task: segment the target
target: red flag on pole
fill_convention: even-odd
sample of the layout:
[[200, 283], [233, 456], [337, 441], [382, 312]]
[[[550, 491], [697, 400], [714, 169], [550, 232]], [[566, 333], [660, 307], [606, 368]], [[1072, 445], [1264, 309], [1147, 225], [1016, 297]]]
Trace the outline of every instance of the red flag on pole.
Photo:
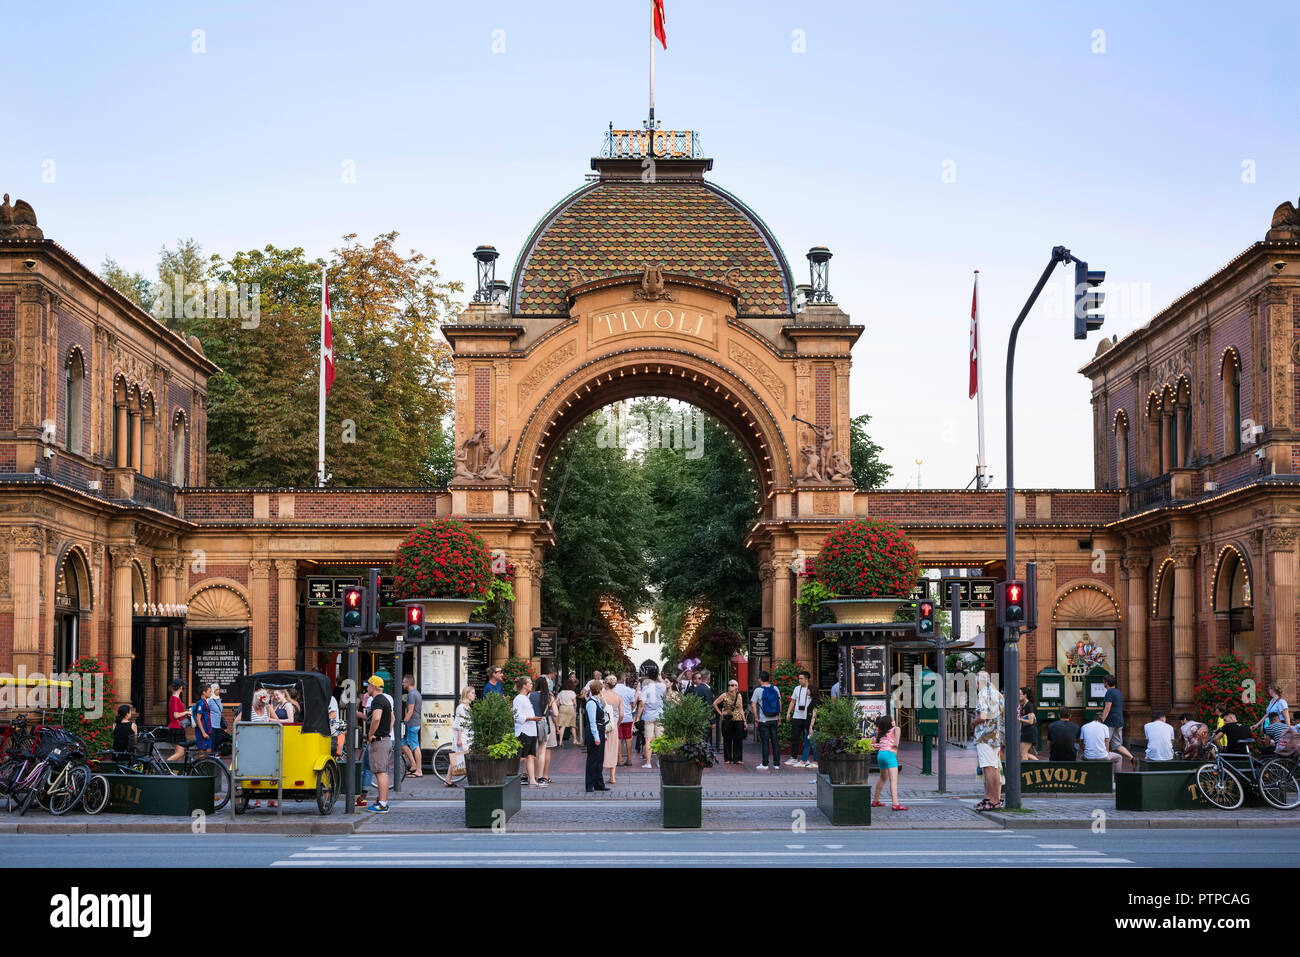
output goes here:
[[335, 377], [335, 367], [332, 338], [332, 320], [327, 280], [324, 289], [323, 317], [322, 328], [322, 358], [324, 369], [325, 393], [327, 397]]
[[969, 345], [969, 398], [975, 398], [979, 388], [978, 373], [978, 308], [977, 297], [978, 283], [976, 279], [972, 296], [971, 319]]
[[654, 10], [654, 35], [661, 43], [666, 51], [666, 22], [664, 6], [664, 0], [653, 0]]

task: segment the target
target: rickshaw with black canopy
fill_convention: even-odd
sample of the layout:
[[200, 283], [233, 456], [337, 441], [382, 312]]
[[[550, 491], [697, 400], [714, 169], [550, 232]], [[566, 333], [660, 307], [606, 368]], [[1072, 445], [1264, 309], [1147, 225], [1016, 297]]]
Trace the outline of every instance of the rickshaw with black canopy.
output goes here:
[[[332, 688], [329, 678], [318, 672], [288, 671], [267, 671], [246, 676], [238, 683], [242, 712], [235, 724], [232, 754], [232, 778], [237, 791], [234, 803], [234, 813], [244, 814], [250, 801], [264, 798], [301, 801], [314, 798], [322, 815], [330, 813], [338, 794], [340, 772], [332, 753], [331, 722], [329, 712]], [[302, 709], [293, 722], [269, 721], [251, 721], [254, 693], [261, 689], [270, 691], [297, 689]], [[241, 768], [241, 734], [243, 738], [243, 764]]]

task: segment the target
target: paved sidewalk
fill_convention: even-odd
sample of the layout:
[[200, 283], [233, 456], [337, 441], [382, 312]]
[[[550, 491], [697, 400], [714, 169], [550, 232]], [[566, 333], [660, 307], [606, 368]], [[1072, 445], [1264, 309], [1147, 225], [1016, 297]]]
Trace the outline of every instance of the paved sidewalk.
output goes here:
[[[939, 794], [937, 775], [921, 776], [921, 745], [905, 742], [900, 755], [900, 798], [909, 810], [895, 812], [888, 806], [873, 809], [873, 829], [1028, 829], [1092, 828], [1100, 821], [1108, 828], [1267, 828], [1300, 826], [1300, 811], [1284, 812], [1266, 808], [1245, 808], [1235, 811], [1128, 812], [1115, 810], [1112, 796], [1027, 795], [1021, 812], [976, 813], [973, 808], [982, 795], [973, 752], [950, 746], [947, 763], [949, 792]], [[361, 809], [345, 814], [342, 794], [331, 816], [319, 816], [314, 801], [286, 802], [282, 818], [266, 807], [232, 818], [228, 809], [203, 818], [201, 825], [189, 818], [107, 814], [91, 817], [79, 813], [57, 818], [37, 809], [20, 818], [15, 814], [0, 814], [0, 833], [47, 833], [52, 834], [186, 832], [201, 826], [209, 833], [302, 834], [464, 832], [463, 788], [448, 788], [430, 774], [421, 779], [408, 779], [402, 792], [390, 795], [391, 813], [382, 816]], [[659, 772], [635, 766], [616, 769], [617, 783], [607, 792], [586, 793], [583, 784], [584, 751], [571, 746], [555, 752], [550, 771], [554, 784], [546, 789], [523, 788], [521, 811], [508, 822], [509, 831], [580, 832], [659, 830]], [[816, 807], [816, 771], [786, 766], [777, 771], [758, 772], [752, 747], [744, 767], [720, 766], [704, 771], [704, 830], [783, 831], [798, 825], [811, 830], [834, 829]]]

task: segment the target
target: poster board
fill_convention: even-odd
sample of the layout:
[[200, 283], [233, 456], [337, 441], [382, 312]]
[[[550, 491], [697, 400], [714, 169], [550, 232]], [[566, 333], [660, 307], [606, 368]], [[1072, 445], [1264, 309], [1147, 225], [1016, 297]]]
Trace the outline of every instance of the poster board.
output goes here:
[[1100, 667], [1111, 673], [1116, 673], [1115, 650], [1117, 628], [1079, 628], [1065, 629], [1059, 628], [1055, 630], [1056, 644], [1056, 668], [1064, 674], [1064, 707], [1083, 708], [1088, 691], [1088, 673], [1095, 667]]
[[191, 680], [190, 701], [196, 701], [201, 688], [216, 682], [225, 693], [247, 674], [247, 630], [213, 630], [197, 629], [188, 631]]

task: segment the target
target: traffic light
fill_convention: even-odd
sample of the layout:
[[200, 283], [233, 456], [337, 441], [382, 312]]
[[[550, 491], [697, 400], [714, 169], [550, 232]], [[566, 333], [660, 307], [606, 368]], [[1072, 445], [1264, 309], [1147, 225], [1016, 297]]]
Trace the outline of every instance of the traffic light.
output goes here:
[[1105, 272], [1100, 270], [1089, 270], [1086, 262], [1076, 262], [1074, 298], [1074, 338], [1079, 340], [1086, 339], [1088, 332], [1094, 331], [1100, 328], [1104, 321], [1104, 316], [1094, 310], [1099, 310], [1103, 304], [1105, 292], [1091, 291], [1091, 287], [1099, 286], [1105, 280]]
[[342, 631], [346, 634], [361, 634], [366, 632], [365, 617], [367, 605], [366, 590], [360, 586], [348, 586], [343, 590], [342, 603]]
[[997, 626], [1000, 628], [1012, 626], [1023, 626], [1026, 622], [1026, 600], [1027, 590], [1023, 581], [1003, 581], [999, 585], [996, 607]]
[[367, 633], [378, 634], [380, 630], [380, 571], [376, 568], [370, 568], [368, 574], [366, 611]]
[[424, 606], [419, 604], [412, 604], [407, 606], [406, 613], [406, 628], [405, 641], [410, 642], [422, 642], [424, 635]]
[[915, 629], [917, 637], [925, 639], [933, 639], [936, 635], [935, 606], [934, 601], [927, 599], [917, 601]]

